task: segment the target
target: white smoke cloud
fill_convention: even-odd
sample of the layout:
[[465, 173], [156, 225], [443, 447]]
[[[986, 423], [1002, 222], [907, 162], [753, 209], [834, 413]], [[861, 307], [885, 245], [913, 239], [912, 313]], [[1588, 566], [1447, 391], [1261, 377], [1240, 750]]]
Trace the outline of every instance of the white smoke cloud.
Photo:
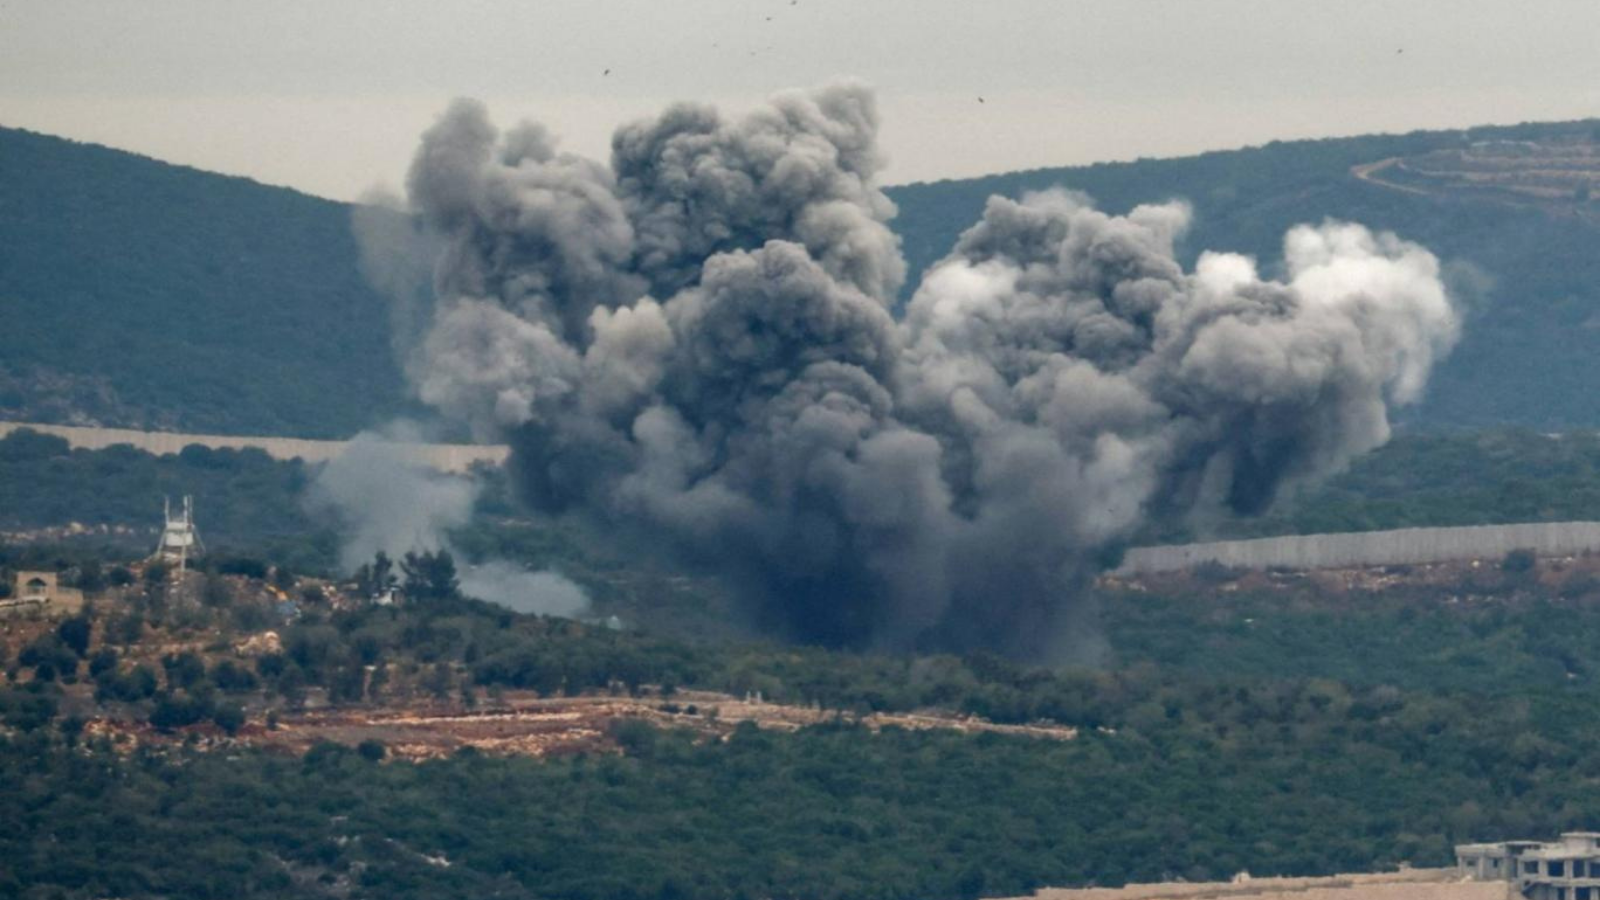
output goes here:
[[346, 537], [339, 556], [342, 568], [351, 572], [381, 551], [396, 558], [408, 551], [430, 552], [445, 548], [447, 532], [468, 522], [479, 487], [469, 478], [437, 472], [421, 464], [408, 452], [407, 445], [419, 442], [415, 430], [399, 424], [381, 432], [367, 431], [351, 440], [341, 454], [324, 465], [310, 486], [307, 503], [314, 512], [336, 516]]
[[554, 571], [530, 571], [503, 561], [492, 561], [481, 565], [467, 567], [460, 575], [461, 591], [467, 595], [503, 606], [520, 613], [573, 618], [582, 616], [589, 611], [589, 598], [580, 586]]
[[[351, 573], [381, 552], [398, 561], [406, 552], [434, 552], [447, 549], [460, 558], [451, 546], [448, 533], [469, 523], [482, 485], [471, 477], [436, 471], [418, 460], [412, 451], [422, 438], [417, 428], [400, 422], [380, 431], [362, 432], [339, 455], [324, 465], [308, 490], [307, 504], [314, 514], [335, 516], [344, 539], [340, 552], [340, 565]], [[479, 565], [461, 567], [460, 580], [462, 593], [522, 612], [574, 617], [588, 610], [588, 598], [581, 587], [555, 572], [525, 570], [503, 560], [489, 560]]]

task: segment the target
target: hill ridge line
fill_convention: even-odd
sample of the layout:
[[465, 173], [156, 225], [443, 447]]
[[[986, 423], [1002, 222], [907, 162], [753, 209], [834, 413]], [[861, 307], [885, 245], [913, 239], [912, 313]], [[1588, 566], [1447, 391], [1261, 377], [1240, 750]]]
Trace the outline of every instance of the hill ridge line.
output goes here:
[[[287, 461], [298, 458], [306, 462], [324, 462], [334, 459], [349, 445], [350, 440], [328, 440], [267, 436], [239, 436], [151, 431], [93, 426], [73, 426], [28, 422], [0, 422], [0, 439], [22, 429], [64, 438], [75, 449], [97, 450], [124, 444], [158, 455], [176, 454], [191, 444], [216, 449], [259, 449], [276, 459]], [[509, 456], [509, 447], [505, 445], [394, 442], [420, 463], [443, 472], [464, 473], [477, 464], [502, 465]]]

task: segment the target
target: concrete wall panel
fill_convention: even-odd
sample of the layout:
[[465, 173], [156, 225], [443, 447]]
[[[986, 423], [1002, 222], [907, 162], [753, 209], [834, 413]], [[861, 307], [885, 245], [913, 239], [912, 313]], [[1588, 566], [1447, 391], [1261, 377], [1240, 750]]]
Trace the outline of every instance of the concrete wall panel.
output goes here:
[[1557, 522], [1441, 528], [1417, 528], [1386, 531], [1291, 536], [1182, 545], [1131, 548], [1126, 553], [1118, 574], [1143, 574], [1184, 569], [1206, 562], [1248, 569], [1261, 569], [1275, 566], [1298, 569], [1333, 568], [1442, 562], [1476, 559], [1500, 559], [1514, 549], [1529, 549], [1541, 556], [1569, 556], [1600, 551], [1600, 522]]

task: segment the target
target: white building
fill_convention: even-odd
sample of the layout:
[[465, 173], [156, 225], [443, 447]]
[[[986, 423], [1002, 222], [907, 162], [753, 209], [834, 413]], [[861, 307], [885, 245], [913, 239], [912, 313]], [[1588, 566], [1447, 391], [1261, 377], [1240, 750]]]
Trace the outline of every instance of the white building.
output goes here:
[[1457, 845], [1456, 851], [1458, 869], [1475, 880], [1510, 882], [1527, 900], [1600, 900], [1600, 832], [1570, 832], [1563, 834], [1558, 842], [1516, 841], [1497, 843]]

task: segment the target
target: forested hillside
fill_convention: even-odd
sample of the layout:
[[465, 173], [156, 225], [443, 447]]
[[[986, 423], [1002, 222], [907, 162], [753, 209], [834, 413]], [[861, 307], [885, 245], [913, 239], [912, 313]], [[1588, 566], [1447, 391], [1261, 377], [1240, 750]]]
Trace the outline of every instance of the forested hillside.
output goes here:
[[11, 129], [0, 129], [0, 321], [5, 322], [5, 350], [0, 355], [0, 416], [16, 420], [82, 422], [156, 429], [326, 437], [347, 437], [400, 405], [403, 387], [391, 353], [384, 301], [361, 280], [347, 206], [254, 182], [167, 164], [122, 152]]
[[[0, 417], [313, 437], [348, 436], [403, 406], [402, 382], [391, 349], [383, 300], [362, 281], [346, 205], [92, 146], [0, 127], [0, 306], [9, 339], [0, 360]], [[1033, 171], [893, 188], [912, 277], [943, 254], [993, 193], [1010, 195], [1059, 185], [1088, 193], [1109, 211], [1181, 196], [1194, 205], [1196, 219], [1184, 250], [1224, 249], [1257, 254], [1270, 269], [1288, 225], [1331, 217], [1360, 221], [1426, 244], [1445, 261], [1470, 308], [1463, 343], [1437, 374], [1425, 404], [1406, 418], [1419, 426], [1475, 426], [1508, 422], [1551, 430], [1600, 425], [1596, 345], [1600, 316], [1600, 206], [1589, 193], [1566, 202], [1528, 203], [1411, 180], [1404, 185], [1352, 176], [1352, 166], [1511, 139], [1590, 143], [1600, 123], [1587, 122], [1292, 142], [1184, 158]]]
[[[1108, 657], [1098, 670], [1029, 668], [990, 656], [891, 656], [731, 642], [703, 644], [515, 614], [461, 597], [447, 578], [418, 582], [402, 606], [332, 605], [320, 584], [273, 571], [270, 583], [299, 597], [300, 616], [284, 623], [263, 600], [268, 573], [191, 575], [186, 588], [148, 574], [137, 580], [109, 558], [91, 611], [59, 622], [15, 620], [0, 635], [0, 778], [15, 788], [1, 792], [0, 895], [52, 897], [733, 898], [961, 900], [1026, 894], [1042, 886], [1227, 878], [1238, 872], [1303, 875], [1449, 863], [1453, 843], [1587, 828], [1600, 808], [1592, 758], [1598, 691], [1589, 651], [1600, 638], [1596, 586], [1543, 600], [1540, 579], [1560, 573], [1554, 563], [1418, 592], [1325, 592], [1304, 584], [1291, 598], [1240, 591], [1133, 592], [1105, 598]], [[383, 731], [386, 713], [455, 714], [462, 728], [577, 695], [661, 713], [600, 723], [583, 747], [544, 755], [466, 746], [442, 758], [420, 758], [400, 739], [352, 738]], [[695, 709], [690, 691], [709, 689], [823, 710], [822, 720], [796, 731], [720, 721], [718, 708]], [[953, 724], [966, 715], [1076, 729], [1053, 739], [939, 728], [868, 727], [868, 713], [912, 709]], [[285, 736], [311, 729], [327, 738], [293, 754], [274, 749]], [[336, 715], [365, 728], [319, 727]]]
[[1415, 527], [1441, 527], [1538, 522], [1600, 520], [1600, 433], [1581, 430], [1553, 436], [1515, 428], [1474, 431], [1405, 432], [1385, 446], [1357, 460], [1349, 470], [1286, 499], [1265, 516], [1232, 518], [1210, 523], [1204, 535], [1181, 529], [1143, 535], [1142, 543], [1177, 542], [1200, 539], [1371, 531]]

